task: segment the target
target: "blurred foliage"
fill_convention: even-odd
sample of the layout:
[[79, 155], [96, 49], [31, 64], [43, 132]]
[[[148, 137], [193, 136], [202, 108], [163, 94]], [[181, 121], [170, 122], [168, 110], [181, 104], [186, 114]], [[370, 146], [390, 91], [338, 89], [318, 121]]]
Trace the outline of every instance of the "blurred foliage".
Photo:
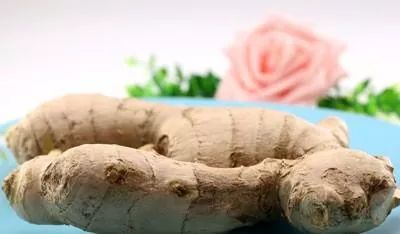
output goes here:
[[318, 101], [318, 106], [321, 107], [337, 109], [345, 111], [358, 113], [376, 117], [394, 122], [400, 123], [400, 85], [392, 85], [380, 91], [376, 91], [371, 84], [370, 79], [366, 79], [355, 86], [353, 90], [347, 93], [343, 93], [339, 87], [335, 88], [334, 94], [325, 96]]
[[[173, 67], [161, 66], [157, 65], [155, 57], [151, 56], [147, 61], [142, 61], [133, 57], [129, 58], [126, 62], [130, 67], [142, 69], [148, 77], [146, 83], [142, 84], [132, 84], [127, 86], [128, 95], [132, 97], [175, 97], [179, 96], [188, 97], [214, 97], [218, 87], [220, 80], [219, 76], [210, 71], [203, 74], [194, 73], [186, 75], [178, 64]], [[338, 85], [334, 88], [332, 93], [320, 99], [316, 104], [320, 107], [336, 109], [344, 111], [358, 113], [376, 117], [394, 122], [400, 123], [400, 85], [396, 85], [390, 86], [383, 90], [377, 92], [371, 85], [370, 79], [366, 79], [355, 86], [353, 90], [344, 93]]]
[[194, 74], [185, 74], [180, 66], [176, 64], [173, 69], [165, 66], [157, 66], [155, 58], [152, 56], [147, 61], [143, 62], [134, 58], [130, 58], [127, 60], [127, 64], [132, 67], [140, 68], [144, 69], [149, 76], [146, 83], [142, 84], [132, 84], [127, 86], [127, 91], [130, 97], [146, 97], [165, 96], [174, 97], [178, 96], [191, 97], [214, 97], [220, 80], [218, 76], [211, 72], [208, 72], [204, 74], [192, 73]]

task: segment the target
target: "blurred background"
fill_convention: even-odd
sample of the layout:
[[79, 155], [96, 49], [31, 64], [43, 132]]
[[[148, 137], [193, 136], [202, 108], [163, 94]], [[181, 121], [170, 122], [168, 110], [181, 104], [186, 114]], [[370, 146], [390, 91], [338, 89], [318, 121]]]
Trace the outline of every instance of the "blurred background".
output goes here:
[[157, 55], [158, 62], [169, 64], [179, 63], [189, 72], [200, 72], [210, 69], [219, 74], [224, 74], [228, 65], [223, 51], [234, 39], [236, 34], [242, 30], [252, 28], [264, 20], [269, 14], [280, 13], [302, 21], [318, 31], [342, 41], [348, 46], [341, 59], [349, 78], [342, 84], [349, 87], [370, 76], [377, 87], [385, 87], [398, 81], [400, 77], [400, 67], [398, 63], [400, 52], [400, 2], [394, 0], [368, 1], [349, 1], [345, 0], [327, 1], [312, 0], [304, 1], [214, 1], [209, 0], [197, 1], [172, 0], [168, 1], [140, 0], [122, 1], [78, 0], [0, 0], [0, 122], [19, 117], [44, 100], [67, 93], [76, 92], [96, 92], [116, 96], [126, 96], [126, 85], [144, 78], [136, 74], [125, 62], [128, 57], [146, 58], [152, 54]]

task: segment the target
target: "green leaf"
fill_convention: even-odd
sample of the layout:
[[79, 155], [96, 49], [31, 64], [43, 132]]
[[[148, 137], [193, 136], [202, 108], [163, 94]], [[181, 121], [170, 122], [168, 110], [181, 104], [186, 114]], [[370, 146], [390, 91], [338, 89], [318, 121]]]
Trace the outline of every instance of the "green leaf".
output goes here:
[[365, 113], [364, 106], [363, 104], [356, 102], [353, 104], [353, 111], [359, 113]]
[[[220, 80], [218, 76], [211, 72], [203, 74], [189, 74], [186, 77], [182, 71], [181, 66], [175, 65], [173, 74], [169, 74], [169, 67], [157, 66], [155, 56], [150, 56], [148, 60], [145, 64], [141, 63], [136, 63], [139, 65], [145, 65], [144, 69], [146, 69], [150, 75], [150, 80], [144, 85], [131, 85], [127, 87], [128, 95], [136, 97], [155, 96], [189, 96], [193, 97], [197, 96], [204, 97], [213, 97], [215, 94]], [[136, 61], [132, 59], [131, 63], [134, 64]]]
[[327, 97], [320, 98], [318, 101], [317, 105], [321, 107], [332, 108], [334, 104], [334, 100], [331, 96], [327, 96]]
[[206, 76], [199, 79], [199, 84], [201, 89], [201, 93], [203, 97], [213, 97], [215, 94], [219, 81], [210, 71]]
[[391, 112], [397, 112], [398, 107], [400, 103], [400, 94], [394, 89], [390, 87], [389, 87], [377, 95], [377, 103], [378, 103], [380, 107], [382, 112], [390, 113]]
[[175, 72], [178, 79], [178, 81], [180, 84], [185, 80], [181, 67], [179, 65], [175, 65]]
[[199, 79], [201, 79], [202, 78], [196, 75], [192, 74], [189, 79], [189, 88], [187, 94], [187, 95], [191, 97], [200, 96], [201, 92], [200, 84]]
[[370, 81], [371, 80], [367, 79], [363, 81], [357, 85], [352, 93], [352, 95], [351, 95], [353, 99], [357, 99], [360, 95], [361, 94], [365, 92], [369, 86], [370, 85]]
[[373, 116], [377, 114], [379, 109], [377, 102], [377, 97], [374, 95], [373, 94], [369, 94], [368, 99], [368, 101], [366, 105], [365, 106], [365, 111], [368, 115], [372, 115]]
[[160, 95], [163, 96], [167, 96], [168, 92], [168, 91], [166, 88], [166, 87], [168, 83], [167, 81], [168, 71], [166, 68], [162, 67], [163, 68], [158, 68], [152, 76], [152, 79], [160, 91]]
[[153, 86], [151, 85], [152, 86], [147, 85], [143, 86], [135, 85], [130, 86], [128, 89], [129, 96], [134, 97], [151, 97], [160, 96], [158, 92], [154, 90]]
[[161, 86], [165, 83], [168, 73], [167, 69], [165, 68], [160, 68], [156, 70], [152, 77], [154, 82], [158, 85]]
[[[318, 106], [337, 109], [365, 114], [392, 121], [392, 122], [400, 120], [400, 86], [394, 85], [387, 88], [380, 92], [376, 92], [371, 88], [371, 84], [369, 80], [365, 80], [357, 85], [351, 93], [345, 94], [338, 92], [333, 96], [329, 96], [321, 98], [318, 103]], [[361, 100], [361, 97], [366, 97], [366, 100]]]
[[353, 103], [349, 98], [345, 97], [336, 97], [328, 96], [319, 100], [318, 105], [318, 106], [328, 108], [338, 109], [340, 110], [349, 111], [352, 109]]
[[219, 78], [215, 75], [210, 72], [205, 75], [197, 74], [191, 74], [189, 80], [189, 90], [188, 88], [187, 96], [192, 96], [192, 97], [196, 96], [207, 97], [214, 97], [215, 94], [219, 84]]
[[130, 97], [148, 97], [157, 96], [157, 94], [153, 89], [152, 85], [138, 86], [140, 85], [131, 85], [127, 86], [127, 91]]
[[139, 62], [136, 58], [132, 57], [128, 57], [130, 58], [127, 58], [125, 62], [128, 66], [133, 67], [138, 65], [139, 63]]
[[159, 90], [158, 90], [154, 87], [153, 83], [149, 82], [143, 86], [144, 97], [150, 97], [159, 96]]
[[144, 92], [143, 88], [138, 85], [128, 85], [127, 88], [126, 88], [129, 95], [129, 96], [134, 97], [142, 97], [144, 96]]
[[166, 84], [165, 89], [165, 96], [181, 96], [182, 94], [182, 92], [179, 84], [169, 83], [170, 84]]

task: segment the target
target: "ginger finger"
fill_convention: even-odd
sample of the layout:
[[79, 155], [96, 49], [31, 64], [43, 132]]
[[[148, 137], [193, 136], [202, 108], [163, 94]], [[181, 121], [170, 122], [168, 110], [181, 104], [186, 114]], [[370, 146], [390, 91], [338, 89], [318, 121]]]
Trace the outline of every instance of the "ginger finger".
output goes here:
[[288, 221], [301, 230], [314, 233], [350, 232], [355, 233], [366, 231], [382, 223], [392, 208], [396, 188], [392, 168], [385, 162], [362, 152], [343, 148], [319, 152], [294, 160], [266, 159], [255, 166], [231, 168], [213, 168], [200, 164], [176, 161], [153, 153], [115, 145], [83, 145], [68, 150], [58, 157], [40, 156], [23, 164], [17, 170], [7, 177], [3, 188], [11, 204], [18, 214], [29, 222], [44, 224], [70, 224], [87, 231], [103, 233], [214, 233], [275, 218], [282, 212]]
[[17, 160], [21, 163], [38, 155], [48, 154], [54, 147], [63, 151], [78, 145], [92, 143], [115, 144], [136, 148], [153, 143], [155, 151], [168, 157], [182, 161], [197, 162], [216, 167], [233, 167], [254, 165], [267, 158], [277, 158], [296, 159], [308, 153], [324, 150], [343, 147], [347, 141], [347, 135], [337, 129], [343, 129], [343, 124], [330, 124], [336, 121], [321, 122], [321, 126], [311, 124], [290, 114], [271, 110], [254, 108], [202, 107], [176, 107], [145, 102], [133, 99], [120, 99], [92, 94], [83, 94], [79, 95], [69, 95], [44, 103], [29, 114], [7, 133], [7, 142]]
[[346, 123], [342, 120], [337, 117], [333, 116], [321, 120], [318, 124], [318, 125], [326, 128], [330, 130], [343, 147], [348, 147], [349, 143], [348, 134], [348, 129]]

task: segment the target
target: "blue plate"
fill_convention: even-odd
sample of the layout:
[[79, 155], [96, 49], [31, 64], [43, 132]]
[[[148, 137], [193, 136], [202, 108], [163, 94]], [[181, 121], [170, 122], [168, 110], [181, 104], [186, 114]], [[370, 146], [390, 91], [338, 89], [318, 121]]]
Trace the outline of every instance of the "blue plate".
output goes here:
[[[400, 127], [395, 125], [372, 118], [331, 110], [313, 108], [272, 104], [266, 103], [232, 102], [218, 101], [203, 99], [179, 99], [150, 99], [150, 101], [167, 103], [177, 105], [182, 105], [223, 106], [248, 106], [275, 109], [292, 113], [297, 115], [312, 122], [316, 122], [328, 116], [335, 115], [345, 120], [349, 126], [351, 143], [351, 148], [360, 149], [374, 155], [385, 155], [390, 158], [395, 168], [395, 174], [397, 181], [399, 181], [400, 161]], [[16, 233], [42, 234], [51, 233], [85, 233], [75, 227], [67, 226], [33, 225], [21, 220], [10, 207], [3, 192], [0, 192], [0, 233], [7, 233], [11, 234]], [[260, 224], [253, 227], [243, 228], [231, 231], [230, 233], [296, 233], [296, 231], [288, 225], [283, 222], [276, 222], [268, 224]], [[382, 225], [368, 232], [375, 234], [396, 234], [400, 233], [400, 208], [394, 210]], [[0, 179], [2, 180], [10, 171], [16, 167], [16, 163], [13, 157], [4, 144], [4, 139], [0, 139], [0, 144], [1, 150], [5, 152], [5, 156], [0, 157]], [[14, 121], [0, 125], [0, 132], [2, 132], [10, 126]]]

